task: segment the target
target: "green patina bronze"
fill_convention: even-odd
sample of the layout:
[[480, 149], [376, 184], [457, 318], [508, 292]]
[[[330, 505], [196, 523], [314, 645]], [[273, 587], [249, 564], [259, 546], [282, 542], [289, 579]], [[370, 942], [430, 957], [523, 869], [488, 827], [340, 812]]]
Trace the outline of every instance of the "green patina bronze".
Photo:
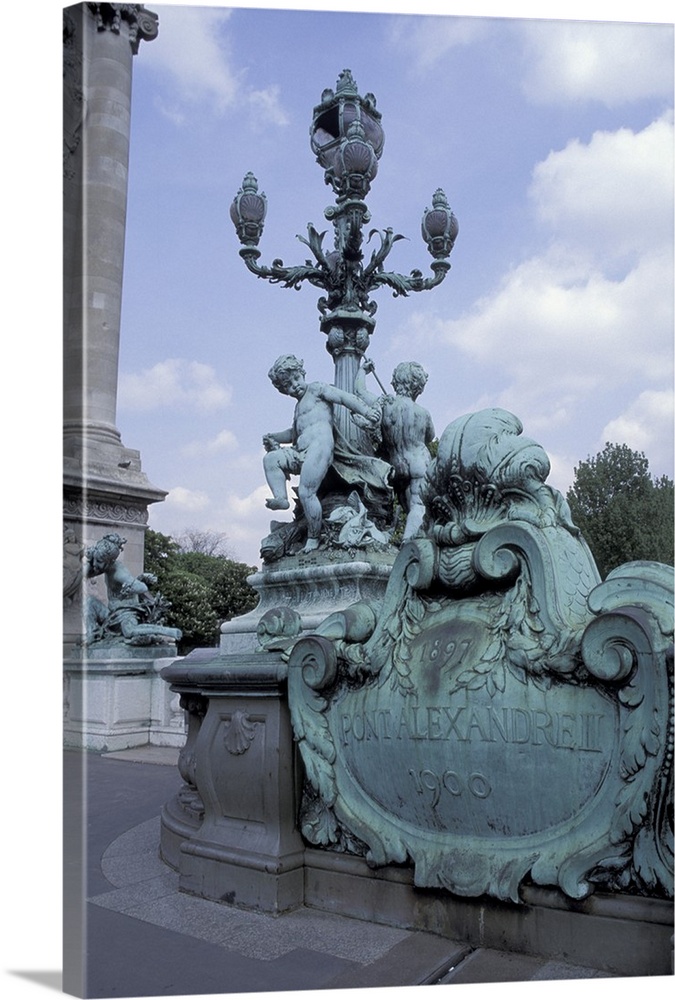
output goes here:
[[306, 771], [301, 832], [313, 845], [365, 855], [373, 865], [413, 863], [416, 885], [447, 888], [456, 894], [518, 900], [522, 880], [561, 888], [569, 897], [582, 898], [596, 888], [672, 896], [672, 664], [673, 604], [672, 569], [656, 563], [632, 563], [612, 572], [604, 584], [560, 494], [545, 483], [550, 464], [542, 447], [523, 436], [519, 419], [502, 410], [490, 409], [456, 419], [443, 433], [424, 485], [424, 531], [400, 550], [382, 603], [361, 603], [329, 617], [314, 635], [296, 641], [289, 660], [289, 698], [293, 725]]
[[[328, 87], [314, 111], [310, 133], [311, 147], [324, 171], [325, 181], [335, 193], [335, 204], [324, 211], [334, 230], [334, 247], [330, 250], [323, 247], [325, 234], [309, 224], [307, 238], [297, 236], [310, 250], [314, 258], [294, 267], [275, 259], [270, 267], [259, 264], [259, 244], [267, 208], [266, 196], [258, 191], [257, 179], [249, 171], [229, 210], [242, 246], [240, 255], [253, 274], [289, 288], [299, 288], [305, 281], [325, 291], [319, 299], [320, 327], [327, 339], [326, 345], [335, 363], [335, 386], [351, 394], [360, 361], [367, 350], [375, 324], [376, 303], [369, 296], [379, 287], [388, 286], [396, 297], [427, 290], [441, 283], [450, 269], [448, 259], [458, 234], [458, 223], [441, 188], [436, 191], [422, 218], [421, 231], [432, 257], [433, 277], [425, 277], [416, 269], [409, 276], [385, 270], [384, 264], [395, 242], [403, 238], [391, 229], [369, 231], [368, 240], [377, 234], [381, 243], [366, 262], [364, 255], [364, 227], [371, 219], [365, 200], [377, 171], [384, 144], [384, 134], [374, 95], [361, 96], [349, 70], [342, 71], [334, 91]], [[337, 413], [337, 427], [348, 444], [360, 446], [361, 436], [345, 410]]]
[[174, 644], [181, 638], [181, 630], [164, 624], [169, 606], [160, 593], [150, 592], [158, 581], [153, 574], [145, 573], [134, 576], [120, 559], [126, 540], [114, 531], [105, 535], [78, 556], [80, 563], [79, 571], [73, 578], [79, 586], [83, 579], [104, 578], [107, 596], [107, 604], [91, 594], [87, 598], [83, 615], [84, 633], [80, 644], [89, 650], [125, 646], [151, 646]]
[[[273, 493], [266, 506], [283, 511], [291, 505], [286, 493], [286, 480], [292, 474], [300, 475], [298, 502], [291, 522], [272, 522], [270, 535], [262, 541], [261, 555], [266, 565], [320, 548], [333, 559], [352, 558], [357, 549], [386, 550], [397, 529], [394, 494], [408, 519], [403, 537], [412, 537], [418, 529], [422, 510], [418, 491], [427, 463], [427, 446], [433, 436], [432, 420], [413, 401], [425, 384], [410, 386], [402, 371], [415, 362], [401, 363], [395, 401], [380, 384], [385, 395], [378, 400], [365, 391], [364, 375], [375, 368], [365, 357], [374, 328], [377, 305], [370, 295], [381, 286], [388, 286], [396, 297], [430, 289], [441, 283], [451, 267], [448, 260], [458, 234], [458, 223], [440, 187], [422, 217], [421, 232], [431, 256], [433, 277], [424, 277], [417, 268], [407, 275], [385, 269], [385, 262], [395, 242], [403, 238], [391, 229], [369, 231], [366, 242], [378, 235], [379, 245], [366, 260], [363, 229], [371, 220], [366, 201], [385, 144], [380, 115], [373, 94], [360, 95], [350, 70], [343, 70], [334, 90], [327, 87], [314, 111], [310, 132], [311, 147], [335, 196], [335, 203], [324, 211], [334, 230], [333, 249], [324, 248], [325, 234], [309, 224], [307, 237], [298, 237], [310, 250], [313, 258], [290, 268], [277, 259], [268, 267], [258, 262], [268, 202], [252, 172], [246, 175], [229, 211], [242, 247], [240, 254], [250, 271], [257, 276], [296, 290], [306, 281], [324, 291], [318, 301], [320, 325], [335, 366], [334, 388], [325, 386], [320, 397], [330, 405], [331, 441], [324, 447], [321, 459], [303, 453], [296, 428], [265, 435], [265, 475]], [[317, 420], [322, 408], [315, 392], [303, 399], [294, 392], [298, 400], [296, 422], [312, 408]], [[375, 420], [361, 404], [378, 407]], [[286, 386], [273, 379], [279, 390], [286, 393]], [[424, 426], [416, 427], [424, 413]]]

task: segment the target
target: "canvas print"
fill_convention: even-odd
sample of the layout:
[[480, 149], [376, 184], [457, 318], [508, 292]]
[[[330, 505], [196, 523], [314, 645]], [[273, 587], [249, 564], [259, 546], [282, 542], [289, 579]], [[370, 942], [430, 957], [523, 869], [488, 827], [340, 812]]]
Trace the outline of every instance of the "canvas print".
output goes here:
[[618, 978], [650, 977], [650, 987], [669, 982], [673, 966], [673, 24], [659, 23], [205, 6], [81, 3], [64, 8], [64, 473], [63, 484], [64, 992], [81, 997], [177, 996], [498, 984], [576, 980], [591, 988]]

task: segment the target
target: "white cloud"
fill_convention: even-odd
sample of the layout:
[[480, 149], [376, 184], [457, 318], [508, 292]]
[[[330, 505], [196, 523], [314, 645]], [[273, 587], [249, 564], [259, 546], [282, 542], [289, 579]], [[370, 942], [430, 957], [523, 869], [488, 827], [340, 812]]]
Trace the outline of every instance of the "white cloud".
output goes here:
[[[486, 384], [494, 383], [489, 370], [499, 372], [500, 392], [490, 392], [480, 405], [500, 405], [518, 414], [529, 433], [554, 435], [563, 428], [576, 434], [580, 410], [596, 404], [604, 422], [617, 408], [612, 395], [618, 390], [629, 400], [642, 388], [652, 403], [671, 384], [673, 362], [672, 117], [663, 118], [636, 134], [624, 128], [616, 133], [596, 133], [585, 146], [576, 140], [535, 167], [530, 194], [545, 232], [553, 231], [556, 240], [505, 273], [499, 285], [463, 315], [450, 321], [420, 316], [399, 335], [399, 349], [412, 340], [428, 348], [452, 347], [480, 365], [486, 373]], [[644, 431], [649, 418], [644, 407], [627, 415]]]
[[212, 439], [205, 441], [194, 441], [186, 445], [181, 449], [181, 453], [187, 456], [211, 455], [224, 451], [232, 451], [238, 447], [238, 442], [236, 437], [233, 432], [225, 428]]
[[221, 518], [223, 527], [237, 554], [237, 558], [251, 565], [260, 564], [260, 543], [270, 532], [271, 520], [291, 520], [290, 512], [272, 512], [265, 507], [265, 500], [270, 494], [269, 488], [262, 484], [249, 493], [243, 496], [231, 493], [225, 497], [221, 510]]
[[157, 42], [144, 48], [144, 63], [160, 72], [171, 84], [170, 92], [156, 95], [155, 102], [159, 111], [179, 126], [186, 124], [196, 107], [207, 107], [221, 115], [239, 104], [247, 104], [252, 112], [254, 122], [287, 125], [288, 117], [282, 107], [278, 87], [254, 88], [246, 82], [244, 68], [238, 66], [226, 27], [233, 13], [231, 9], [177, 6], [162, 8]]
[[213, 368], [203, 363], [181, 359], [167, 359], [140, 373], [119, 375], [119, 407], [137, 411], [145, 411], [163, 408], [189, 407], [205, 412], [212, 411], [228, 405], [231, 400], [231, 389], [220, 384]]
[[207, 98], [215, 102], [218, 108], [222, 109], [234, 103], [239, 85], [237, 75], [230, 66], [225, 35], [223, 28], [232, 15], [232, 10], [182, 7], [172, 7], [163, 9], [159, 24], [158, 42], [143, 49], [144, 61], [149, 65], [168, 73], [179, 88], [182, 98], [192, 103]]
[[553, 23], [533, 20], [522, 22], [520, 29], [524, 37], [527, 67], [522, 85], [525, 96], [535, 104], [561, 104], [580, 101], [599, 101], [610, 107], [645, 98], [662, 98], [672, 102], [673, 84], [673, 31], [671, 25], [604, 23], [562, 21]]
[[393, 17], [389, 29], [390, 43], [406, 52], [411, 62], [418, 71], [423, 71], [432, 67], [451, 50], [457, 47], [470, 45], [484, 37], [490, 29], [489, 21], [475, 17], [409, 17]]
[[[187, 525], [200, 530], [220, 532], [226, 534], [232, 558], [252, 566], [260, 564], [260, 541], [269, 534], [271, 520], [291, 520], [291, 512], [271, 512], [265, 505], [265, 500], [269, 495], [269, 488], [263, 484], [257, 486], [250, 492], [246, 492], [251, 476], [240, 477], [236, 471], [242, 458], [251, 458], [256, 468], [252, 482], [259, 482], [262, 477], [261, 452], [250, 456], [236, 456], [214, 476], [207, 473], [209, 484], [207, 490], [197, 490], [178, 485], [172, 487], [163, 503], [153, 504], [149, 511], [151, 528], [174, 537], [184, 531]], [[242, 493], [234, 492], [239, 483]]]
[[627, 376], [660, 380], [671, 368], [672, 303], [664, 292], [672, 285], [672, 265], [666, 253], [646, 257], [622, 280], [607, 278], [598, 269], [591, 271], [569, 259], [564, 264], [556, 251], [529, 259], [506, 275], [499, 289], [492, 295], [478, 301], [471, 313], [451, 321], [437, 321], [433, 327], [426, 318], [416, 337], [453, 345], [482, 364], [496, 364], [513, 379], [518, 398], [539, 394], [555, 383], [559, 394], [587, 392], [598, 386], [619, 385]]
[[270, 532], [270, 521], [277, 518], [265, 506], [265, 498], [270, 495], [267, 486], [261, 486], [244, 496], [231, 493], [212, 501], [206, 493], [179, 487], [172, 488], [165, 503], [152, 506], [150, 513], [153, 528], [174, 536], [182, 531], [187, 523], [198, 529], [225, 533], [233, 558], [251, 565], [259, 564], [260, 541]]
[[281, 125], [287, 125], [291, 119], [283, 109], [280, 98], [280, 89], [276, 84], [266, 89], [258, 90], [251, 90], [247, 92], [246, 98], [254, 114], [254, 123], [259, 125], [270, 123]]
[[578, 463], [578, 459], [571, 459], [564, 455], [561, 455], [555, 452], [547, 451], [550, 463], [550, 473], [546, 481], [553, 487], [558, 490], [565, 496], [574, 481], [574, 468]]
[[600, 437], [598, 451], [604, 446], [605, 442], [624, 443], [633, 449], [645, 453], [650, 460], [650, 471], [657, 475], [672, 467], [674, 404], [672, 388], [665, 390], [646, 390], [630, 403], [624, 412], [608, 423], [604, 428]]
[[164, 97], [157, 95], [154, 100], [154, 105], [161, 115], [171, 121], [178, 127], [184, 126], [188, 120], [188, 114], [186, 108], [175, 103], [168, 104]]
[[638, 133], [624, 127], [616, 132], [596, 132], [587, 145], [575, 139], [562, 150], [551, 152], [547, 158], [535, 167], [530, 193], [539, 219], [555, 231], [557, 239], [571, 246], [582, 245], [596, 256], [608, 257], [647, 252], [657, 246], [672, 246], [673, 230], [673, 116], [671, 111]]
[[186, 512], [199, 511], [207, 508], [210, 504], [210, 500], [207, 494], [201, 491], [196, 491], [180, 486], [176, 486], [171, 488], [164, 502], [167, 514], [172, 515], [175, 511]]
[[[230, 493], [227, 498], [226, 505], [229, 512], [236, 517], [246, 517], [256, 511], [265, 510], [265, 499], [271, 495], [269, 489], [266, 485], [262, 485], [246, 496], [242, 497]], [[267, 510], [265, 518], [269, 519], [271, 515]]]

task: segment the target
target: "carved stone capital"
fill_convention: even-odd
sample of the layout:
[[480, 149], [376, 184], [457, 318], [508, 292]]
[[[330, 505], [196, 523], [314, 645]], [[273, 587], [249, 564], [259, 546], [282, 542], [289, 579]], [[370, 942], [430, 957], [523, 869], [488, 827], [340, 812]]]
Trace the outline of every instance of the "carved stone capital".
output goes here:
[[142, 4], [122, 4], [89, 2], [88, 6], [95, 18], [98, 31], [110, 31], [116, 34], [120, 34], [120, 27], [123, 20], [129, 24], [129, 40], [133, 55], [137, 54], [141, 40], [150, 41], [158, 36], [158, 15], [148, 10]]

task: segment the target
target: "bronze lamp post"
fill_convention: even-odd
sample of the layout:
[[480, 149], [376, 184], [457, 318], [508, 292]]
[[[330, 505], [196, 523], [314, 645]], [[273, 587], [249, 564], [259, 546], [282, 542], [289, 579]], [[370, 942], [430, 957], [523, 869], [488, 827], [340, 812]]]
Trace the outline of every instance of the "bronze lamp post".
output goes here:
[[[374, 230], [368, 236], [379, 235], [380, 245], [365, 263], [363, 249], [363, 228], [371, 219], [365, 200], [377, 172], [384, 145], [381, 117], [373, 94], [360, 95], [350, 70], [342, 71], [335, 90], [326, 89], [314, 110], [310, 133], [311, 147], [324, 171], [325, 181], [335, 193], [335, 204], [325, 209], [325, 216], [334, 226], [334, 247], [330, 251], [323, 247], [324, 235], [308, 224], [308, 237], [297, 236], [310, 249], [314, 259], [290, 268], [277, 259], [269, 267], [258, 263], [261, 253], [258, 246], [263, 230], [267, 206], [265, 194], [259, 192], [256, 178], [249, 171], [229, 210], [242, 247], [239, 252], [249, 270], [257, 276], [287, 287], [299, 288], [304, 280], [322, 289], [326, 293], [319, 298], [320, 326], [327, 338], [326, 346], [335, 363], [335, 385], [352, 393], [360, 360], [367, 350], [375, 324], [376, 303], [369, 296], [379, 286], [388, 285], [396, 296], [407, 296], [411, 291], [425, 291], [441, 283], [450, 268], [448, 259], [458, 233], [458, 223], [441, 188], [433, 196], [432, 207], [425, 210], [420, 230], [432, 257], [431, 269], [434, 276], [425, 278], [417, 268], [407, 275], [385, 270], [384, 263], [396, 241], [403, 238], [388, 228], [381, 232]], [[352, 440], [357, 432], [346, 411], [338, 416], [338, 426], [346, 440]]]

